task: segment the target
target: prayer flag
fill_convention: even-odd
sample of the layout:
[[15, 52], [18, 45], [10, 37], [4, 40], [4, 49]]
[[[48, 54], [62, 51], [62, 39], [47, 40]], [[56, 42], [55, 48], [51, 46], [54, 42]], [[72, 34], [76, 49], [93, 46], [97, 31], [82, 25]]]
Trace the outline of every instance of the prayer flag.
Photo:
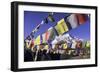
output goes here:
[[64, 19], [60, 19], [62, 20], [58, 21], [57, 26], [56, 24], [55, 28], [59, 35], [61, 35], [68, 31], [69, 30], [67, 25]]
[[86, 14], [76, 14], [77, 16], [79, 25], [83, 24], [87, 21], [88, 15]]
[[35, 45], [39, 45], [40, 43], [40, 34], [35, 40]]
[[74, 28], [78, 27], [78, 20], [76, 16], [76, 14], [70, 14], [72, 15], [68, 16], [66, 21], [68, 21], [72, 28]]

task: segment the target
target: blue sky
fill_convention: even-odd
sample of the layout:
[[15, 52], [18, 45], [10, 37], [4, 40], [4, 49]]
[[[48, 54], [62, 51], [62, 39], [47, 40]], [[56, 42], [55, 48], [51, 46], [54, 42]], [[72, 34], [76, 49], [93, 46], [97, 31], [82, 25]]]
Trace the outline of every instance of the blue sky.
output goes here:
[[[41, 22], [44, 18], [48, 16], [48, 12], [38, 12], [28, 11], [24, 11], [24, 37], [25, 39], [40, 22], [41, 24]], [[85, 25], [82, 25], [76, 28], [69, 31], [68, 33], [72, 35], [73, 36], [78, 37], [76, 38], [81, 38], [85, 40], [90, 40], [90, 23], [89, 19], [83, 24]], [[56, 13], [58, 12], [54, 13], [53, 18], [54, 16], [55, 22], [48, 22], [48, 24], [46, 24], [42, 25], [38, 31], [35, 35], [36, 38], [37, 36], [43, 34], [46, 30], [52, 26], [56, 25], [56, 21], [57, 22], [61, 19], [68, 15], [70, 13]]]

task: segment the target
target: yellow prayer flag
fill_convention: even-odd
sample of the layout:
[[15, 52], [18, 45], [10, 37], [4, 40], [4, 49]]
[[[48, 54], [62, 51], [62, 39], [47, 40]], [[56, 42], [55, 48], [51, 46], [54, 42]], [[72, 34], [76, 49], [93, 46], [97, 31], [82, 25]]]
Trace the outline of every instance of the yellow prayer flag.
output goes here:
[[67, 43], [64, 43], [63, 45], [63, 49], [67, 49], [68, 47]]
[[48, 45], [45, 45], [44, 49], [46, 50], [50, 47]]
[[61, 35], [69, 30], [67, 25], [64, 19], [61, 19], [57, 24], [55, 27], [55, 28], [57, 31], [59, 35]]
[[39, 45], [40, 43], [40, 35], [36, 37], [38, 38], [35, 39], [35, 45]]
[[90, 42], [88, 40], [86, 43], [86, 48], [90, 48]]

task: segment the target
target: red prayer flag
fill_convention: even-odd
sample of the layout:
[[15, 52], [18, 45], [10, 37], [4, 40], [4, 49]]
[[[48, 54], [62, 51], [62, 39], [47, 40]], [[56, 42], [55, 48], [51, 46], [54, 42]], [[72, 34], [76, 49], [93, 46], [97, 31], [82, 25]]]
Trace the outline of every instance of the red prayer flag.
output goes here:
[[77, 16], [79, 25], [82, 24], [84, 24], [85, 23], [87, 19], [87, 15], [85, 14], [76, 14]]

